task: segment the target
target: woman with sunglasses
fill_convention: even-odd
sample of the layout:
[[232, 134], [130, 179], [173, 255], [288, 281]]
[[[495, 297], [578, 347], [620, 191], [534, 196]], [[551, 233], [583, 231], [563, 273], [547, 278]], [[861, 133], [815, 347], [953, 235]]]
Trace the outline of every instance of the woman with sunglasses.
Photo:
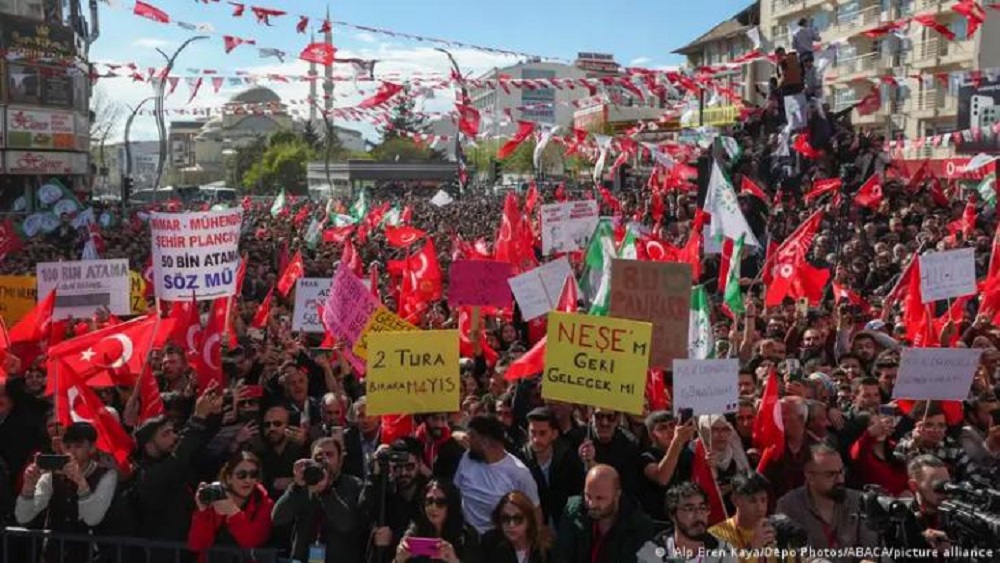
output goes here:
[[394, 563], [443, 561], [447, 563], [477, 563], [482, 561], [479, 545], [478, 535], [474, 529], [464, 523], [461, 495], [458, 489], [448, 481], [432, 480], [425, 486], [423, 494], [423, 509], [411, 524], [401, 540], [397, 549]]
[[[244, 549], [251, 549], [263, 546], [269, 537], [272, 523], [271, 516], [274, 503], [260, 482], [261, 462], [256, 455], [248, 451], [239, 451], [223, 466], [218, 478], [226, 493], [227, 498], [206, 504], [199, 497], [209, 485], [203, 482], [199, 485], [195, 498], [198, 509], [192, 516], [188, 539], [189, 548], [197, 553], [206, 550], [214, 545], [238, 547]], [[238, 555], [234, 555], [234, 560], [240, 559]], [[217, 561], [217, 555], [211, 561]]]
[[533, 504], [527, 496], [517, 490], [507, 494], [502, 498], [493, 512], [492, 517], [494, 528], [483, 536], [482, 544], [487, 563], [545, 563], [551, 560], [551, 538], [548, 528], [539, 522]]

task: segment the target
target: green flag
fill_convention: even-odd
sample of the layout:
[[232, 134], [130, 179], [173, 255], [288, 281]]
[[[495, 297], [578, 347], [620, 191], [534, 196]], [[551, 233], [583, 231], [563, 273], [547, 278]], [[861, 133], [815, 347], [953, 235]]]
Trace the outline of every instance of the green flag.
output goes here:
[[364, 188], [360, 188], [356, 201], [351, 206], [348, 213], [353, 217], [356, 222], [362, 221], [368, 213], [368, 208]]
[[711, 323], [709, 299], [704, 287], [700, 285], [692, 288], [691, 306], [689, 328], [689, 336], [688, 351], [690, 359], [710, 359], [714, 354], [714, 337]]
[[400, 225], [401, 219], [401, 212], [398, 206], [394, 205], [384, 216], [382, 222], [382, 226], [389, 226], [396, 227]]
[[730, 257], [728, 271], [724, 292], [723, 299], [726, 306], [733, 315], [742, 315], [745, 311], [743, 300], [739, 283], [741, 276], [742, 251], [744, 246], [744, 239], [745, 235], [741, 235], [733, 244], [732, 253]]
[[996, 198], [997, 200], [996, 190], [994, 186], [995, 182], [994, 178], [988, 176], [981, 181], [976, 188], [980, 198], [986, 206], [995, 207], [996, 205]]
[[278, 216], [285, 208], [286, 204], [286, 194], [284, 188], [282, 188], [279, 194], [272, 204], [270, 211], [271, 216], [274, 217]]
[[617, 254], [615, 249], [613, 227], [608, 219], [601, 219], [598, 224], [585, 252], [585, 267], [581, 284], [581, 289], [590, 298], [591, 307], [588, 314], [604, 316], [608, 313], [610, 292], [612, 260]]
[[629, 227], [618, 251], [618, 257], [624, 259], [631, 259], [633, 260], [638, 259], [636, 244], [636, 237], [633, 229]]
[[313, 218], [305, 234], [304, 239], [310, 249], [315, 250], [320, 240], [323, 227], [323, 223]]

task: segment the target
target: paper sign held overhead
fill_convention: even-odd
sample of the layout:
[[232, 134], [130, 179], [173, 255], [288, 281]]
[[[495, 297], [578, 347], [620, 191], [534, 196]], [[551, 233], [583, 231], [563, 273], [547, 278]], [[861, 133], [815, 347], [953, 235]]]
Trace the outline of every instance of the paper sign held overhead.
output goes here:
[[132, 315], [130, 299], [130, 275], [127, 259], [117, 260], [92, 260], [40, 263], [36, 264], [37, 292], [39, 300], [45, 299], [53, 289], [57, 289], [54, 314], [54, 319], [61, 320], [69, 316], [80, 318], [90, 317], [99, 309], [107, 307], [113, 315]]
[[236, 274], [240, 259], [238, 247], [242, 222], [242, 208], [222, 211], [187, 213], [164, 213], [154, 212], [150, 214], [152, 253], [156, 296], [163, 300], [180, 301], [190, 300], [193, 293], [198, 300], [208, 300], [234, 295], [236, 286]]
[[604, 408], [635, 414], [643, 413], [645, 384], [652, 328], [651, 323], [571, 313], [551, 312], [549, 316], [542, 392], [543, 398]]
[[976, 290], [976, 281], [974, 255], [974, 248], [963, 248], [955, 250], [935, 252], [921, 255], [919, 259], [922, 302], [926, 303], [974, 294]]
[[407, 322], [383, 306], [380, 305], [371, 316], [353, 347], [352, 353], [363, 361], [369, 357], [368, 342], [373, 334], [388, 332], [418, 331], [417, 327]]
[[541, 205], [542, 252], [547, 256], [554, 253], [570, 252], [582, 249], [586, 246], [599, 221], [599, 211], [598, 202], [594, 200], [586, 200]]
[[615, 259], [612, 264], [610, 304], [610, 313], [613, 317], [651, 322], [653, 326], [649, 367], [668, 369], [674, 359], [687, 357], [688, 337], [690, 317], [692, 273], [690, 264], [683, 264]]
[[[331, 284], [329, 296], [324, 306], [323, 321], [325, 328], [338, 338], [346, 340], [351, 349], [355, 345], [372, 316], [381, 305], [359, 278], [352, 273], [346, 265], [341, 264], [335, 273]], [[353, 368], [360, 373], [365, 373], [365, 362], [356, 356], [349, 350], [345, 350], [346, 355]]]
[[961, 401], [966, 399], [978, 366], [982, 349], [946, 348], [907, 348], [902, 350], [899, 370], [892, 394], [893, 399], [932, 400], [952, 400]]
[[454, 412], [460, 409], [459, 350], [459, 334], [457, 330], [435, 330], [410, 332], [382, 332], [370, 334], [369, 342], [366, 385], [367, 412], [370, 416], [446, 412]]
[[735, 359], [729, 360], [692, 360], [678, 359], [673, 361], [673, 408], [676, 415], [682, 408], [691, 408], [694, 415], [721, 415], [736, 411], [738, 404], [738, 381], [739, 361]]
[[510, 287], [507, 282], [512, 274], [510, 263], [482, 260], [459, 260], [451, 264], [449, 271], [448, 300], [451, 307], [462, 306], [483, 306], [510, 307], [512, 298]]
[[0, 277], [0, 313], [9, 328], [31, 310], [36, 304], [36, 276], [19, 276], [5, 275]]
[[296, 283], [295, 298], [292, 321], [292, 330], [301, 332], [318, 333], [324, 333], [323, 323], [319, 317], [318, 306], [324, 304], [331, 291], [332, 283], [329, 278], [299, 278]]
[[508, 280], [510, 286], [525, 321], [529, 321], [546, 314], [555, 308], [558, 303], [559, 298], [567, 277], [572, 276], [572, 269], [566, 256], [559, 259], [552, 261]]

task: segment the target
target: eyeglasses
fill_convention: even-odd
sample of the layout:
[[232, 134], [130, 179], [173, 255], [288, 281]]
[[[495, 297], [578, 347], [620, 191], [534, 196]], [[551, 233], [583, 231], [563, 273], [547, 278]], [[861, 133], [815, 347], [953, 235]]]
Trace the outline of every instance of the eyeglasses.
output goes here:
[[259, 471], [255, 469], [253, 470], [242, 470], [233, 472], [233, 477], [238, 480], [251, 479], [258, 479], [259, 475]]
[[702, 504], [700, 505], [683, 505], [678, 507], [677, 510], [680, 513], [690, 514], [697, 513], [706, 513], [710, 512], [710, 507], [706, 504]]
[[279, 428], [285, 426], [286, 423], [282, 421], [278, 421], [273, 420], [269, 421], [264, 421], [263, 425], [266, 427], [277, 427]]
[[502, 526], [508, 525], [513, 526], [517, 526], [522, 524], [526, 521], [524, 515], [520, 514], [516, 514], [512, 515], [505, 514], [501, 515], [499, 519]]
[[424, 503], [426, 507], [430, 507], [435, 506], [439, 508], [446, 508], [448, 504], [447, 499], [440, 497], [429, 497], [425, 499]]

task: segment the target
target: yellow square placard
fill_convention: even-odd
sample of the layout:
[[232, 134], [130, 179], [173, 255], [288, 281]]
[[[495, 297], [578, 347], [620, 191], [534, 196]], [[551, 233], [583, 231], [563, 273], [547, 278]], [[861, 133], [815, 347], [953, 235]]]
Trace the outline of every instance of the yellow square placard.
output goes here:
[[572, 313], [550, 312], [548, 318], [544, 377], [541, 394], [544, 398], [611, 409], [634, 414], [643, 414], [644, 394], [652, 330], [652, 323]]
[[362, 360], [367, 360], [368, 354], [368, 341], [371, 334], [382, 332], [415, 331], [420, 330], [383, 306], [379, 306], [371, 315], [359, 336], [352, 349], [353, 354]]
[[369, 335], [366, 384], [367, 410], [368, 415], [391, 415], [458, 411], [460, 404], [459, 353], [459, 332], [455, 330], [436, 330], [432, 331], [374, 332]]

